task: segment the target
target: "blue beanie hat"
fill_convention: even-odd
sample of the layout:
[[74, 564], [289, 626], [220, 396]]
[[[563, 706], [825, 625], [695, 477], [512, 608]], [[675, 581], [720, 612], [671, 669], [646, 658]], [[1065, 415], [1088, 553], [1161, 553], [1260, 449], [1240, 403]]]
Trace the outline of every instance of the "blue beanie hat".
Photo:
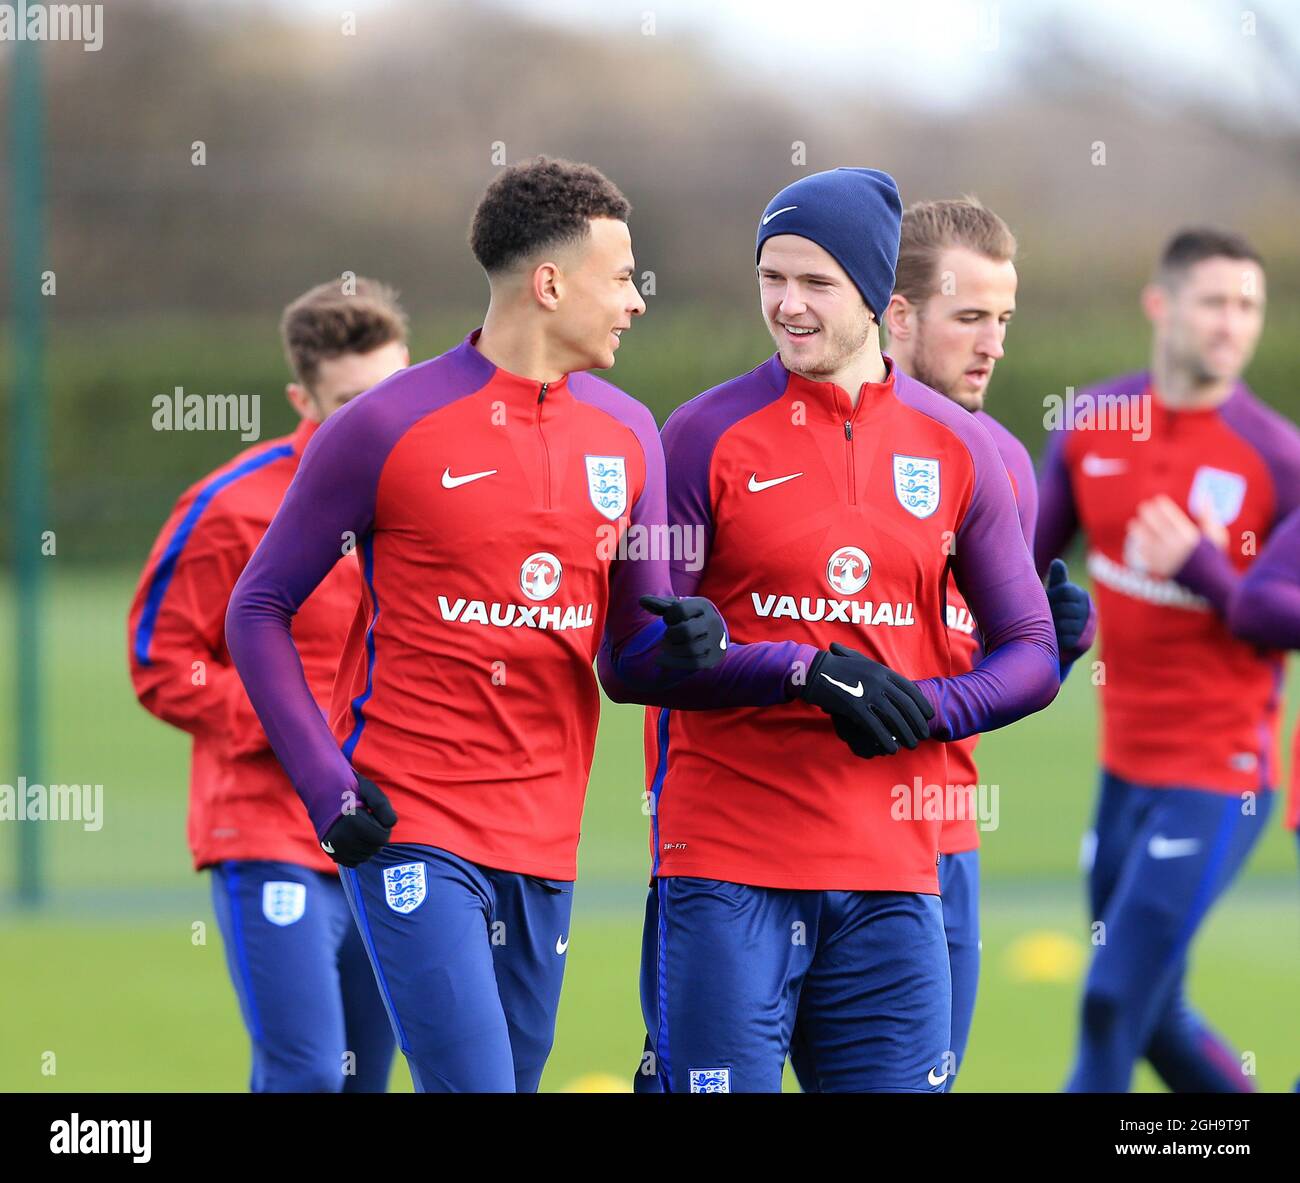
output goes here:
[[902, 210], [900, 195], [892, 176], [874, 169], [843, 167], [806, 176], [785, 187], [768, 203], [757, 231], [756, 262], [760, 260], [764, 243], [771, 236], [789, 234], [814, 241], [834, 257], [855, 284], [879, 325], [893, 289], [900, 238]]

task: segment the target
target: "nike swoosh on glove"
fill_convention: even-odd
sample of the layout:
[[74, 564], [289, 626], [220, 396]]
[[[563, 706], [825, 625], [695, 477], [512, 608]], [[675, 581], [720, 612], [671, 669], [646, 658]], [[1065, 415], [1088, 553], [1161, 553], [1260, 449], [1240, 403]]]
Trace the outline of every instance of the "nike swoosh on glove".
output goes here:
[[674, 599], [645, 594], [639, 601], [645, 610], [662, 618], [667, 628], [659, 644], [658, 664], [666, 668], [695, 671], [712, 668], [721, 662], [728, 644], [725, 622], [711, 601], [703, 597], [687, 597]]
[[1085, 589], [1069, 581], [1067, 564], [1059, 557], [1052, 561], [1049, 570], [1046, 591], [1057, 639], [1058, 651], [1063, 662], [1068, 660], [1067, 653], [1077, 648], [1091, 613], [1091, 598]]
[[839, 643], [832, 643], [829, 650], [819, 654], [810, 668], [807, 683], [799, 690], [802, 698], [832, 715], [837, 733], [860, 758], [895, 754], [901, 745], [912, 750], [930, 734], [928, 720], [934, 716], [934, 709], [911, 680]]
[[345, 803], [343, 814], [333, 823], [320, 842], [321, 848], [338, 864], [352, 869], [370, 859], [388, 843], [392, 829], [399, 820], [387, 797], [375, 783], [358, 774], [355, 791], [356, 801]]

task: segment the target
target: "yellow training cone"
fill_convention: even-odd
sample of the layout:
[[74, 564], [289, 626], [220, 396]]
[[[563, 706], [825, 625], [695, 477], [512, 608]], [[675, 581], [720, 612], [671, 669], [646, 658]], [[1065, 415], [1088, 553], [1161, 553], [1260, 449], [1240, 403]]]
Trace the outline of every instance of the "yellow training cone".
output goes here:
[[1086, 952], [1083, 943], [1059, 931], [1038, 931], [1025, 934], [1014, 941], [1007, 951], [1005, 960], [1006, 972], [1013, 981], [1038, 982], [1072, 982], [1078, 979], [1086, 962]]
[[632, 1091], [631, 1080], [621, 1078], [609, 1073], [596, 1073], [586, 1074], [574, 1079], [566, 1085], [563, 1091], [567, 1093], [628, 1093]]

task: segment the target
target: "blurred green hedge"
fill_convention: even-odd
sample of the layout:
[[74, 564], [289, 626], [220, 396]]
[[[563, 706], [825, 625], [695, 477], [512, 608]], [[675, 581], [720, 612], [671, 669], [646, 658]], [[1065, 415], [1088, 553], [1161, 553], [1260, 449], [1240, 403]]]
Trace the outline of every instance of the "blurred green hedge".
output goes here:
[[[50, 431], [50, 507], [61, 559], [140, 562], [174, 499], [186, 486], [246, 446], [235, 432], [158, 432], [152, 429], [153, 398], [181, 386], [189, 394], [260, 394], [262, 439], [290, 431], [295, 421], [282, 393], [288, 375], [277, 341], [275, 315], [237, 320], [155, 319], [131, 322], [55, 324], [50, 331], [47, 373]], [[989, 409], [1040, 454], [1044, 397], [1146, 364], [1150, 336], [1137, 308], [1078, 310], [1022, 302], [991, 388]], [[652, 408], [660, 422], [682, 401], [761, 362], [772, 350], [756, 306], [719, 317], [716, 307], [654, 308], [626, 337], [611, 379]], [[1265, 400], [1294, 418], [1300, 417], [1300, 308], [1290, 301], [1273, 309], [1248, 380]], [[412, 357], [423, 360], [453, 346], [479, 321], [474, 311], [458, 321], [413, 318]], [[8, 481], [0, 493], [0, 553], [11, 558]], [[8, 357], [0, 353], [0, 372], [9, 373]]]

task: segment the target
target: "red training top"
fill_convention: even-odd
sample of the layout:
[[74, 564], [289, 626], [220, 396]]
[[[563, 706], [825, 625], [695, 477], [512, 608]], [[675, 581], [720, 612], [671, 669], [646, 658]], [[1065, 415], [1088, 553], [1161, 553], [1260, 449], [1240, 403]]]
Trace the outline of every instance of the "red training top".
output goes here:
[[[277, 760], [234, 667], [224, 638], [224, 620], [232, 590], [279, 506], [317, 424], [304, 420], [292, 435], [251, 447], [185, 491], [156, 539], [137, 586], [128, 621], [130, 673], [137, 696], [148, 711], [193, 735], [188, 838], [196, 869], [227, 859], [284, 861], [327, 872], [335, 866], [319, 848], [306, 811]], [[360, 602], [361, 580], [354, 555], [335, 564], [293, 621], [293, 637], [301, 655], [311, 693], [321, 709], [327, 707], [344, 639]]]

